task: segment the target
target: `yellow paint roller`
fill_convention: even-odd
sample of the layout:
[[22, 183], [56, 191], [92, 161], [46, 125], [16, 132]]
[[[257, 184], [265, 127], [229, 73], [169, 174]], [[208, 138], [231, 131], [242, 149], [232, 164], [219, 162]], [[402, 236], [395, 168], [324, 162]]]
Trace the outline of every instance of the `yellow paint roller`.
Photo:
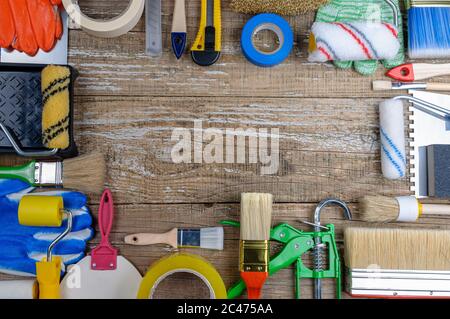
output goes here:
[[63, 199], [61, 196], [47, 196], [27, 195], [22, 198], [19, 204], [18, 213], [19, 224], [26, 226], [42, 226], [57, 227], [61, 226], [64, 212], [67, 216], [67, 228], [51, 242], [47, 250], [47, 256], [41, 261], [36, 263], [36, 273], [39, 286], [39, 299], [60, 299], [60, 276], [62, 259], [59, 257], [52, 257], [52, 251], [55, 245], [65, 237], [72, 230], [72, 212], [64, 210]]

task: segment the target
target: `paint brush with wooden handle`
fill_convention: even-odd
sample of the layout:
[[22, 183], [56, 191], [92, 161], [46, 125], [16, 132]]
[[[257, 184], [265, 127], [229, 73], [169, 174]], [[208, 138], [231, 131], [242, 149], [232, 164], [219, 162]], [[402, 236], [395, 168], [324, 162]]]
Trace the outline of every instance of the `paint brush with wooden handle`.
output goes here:
[[450, 205], [440, 204], [426, 204], [420, 203], [416, 197], [412, 196], [402, 196], [394, 198], [374, 195], [376, 196], [366, 196], [360, 199], [360, 208], [361, 218], [363, 221], [384, 223], [391, 222], [413, 222], [418, 220], [423, 215], [450, 215]]
[[416, 89], [430, 91], [446, 91], [450, 92], [450, 83], [428, 83], [422, 82], [424, 83], [414, 82], [407, 83], [399, 82], [395, 82], [378, 80], [373, 82], [373, 91], [396, 90], [407, 90]]
[[272, 210], [272, 194], [248, 193], [241, 194], [240, 250], [240, 259], [239, 263], [241, 276], [246, 285], [249, 299], [260, 299], [262, 288], [268, 276], [269, 254], [269, 245]]
[[162, 244], [166, 244], [174, 248], [179, 248], [186, 247], [219, 250], [223, 250], [224, 238], [224, 234], [223, 227], [213, 227], [211, 228], [197, 228], [183, 229], [175, 228], [165, 233], [160, 234], [146, 233], [141, 233], [129, 235], [125, 237], [125, 243], [133, 245], [143, 245]]

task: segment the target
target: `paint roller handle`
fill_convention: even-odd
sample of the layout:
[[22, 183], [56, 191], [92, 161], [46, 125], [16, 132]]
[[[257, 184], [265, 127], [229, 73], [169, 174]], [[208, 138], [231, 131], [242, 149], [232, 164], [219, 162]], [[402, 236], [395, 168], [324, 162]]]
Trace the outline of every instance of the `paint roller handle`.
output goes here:
[[117, 268], [117, 249], [112, 246], [109, 240], [109, 235], [112, 227], [114, 211], [112, 195], [110, 189], [105, 189], [102, 195], [99, 207], [98, 222], [101, 235], [101, 240], [99, 245], [92, 250], [91, 255], [91, 270], [113, 270]]
[[53, 257], [51, 261], [44, 260], [36, 263], [36, 270], [37, 280], [39, 284], [39, 299], [60, 299], [60, 281], [61, 265], [62, 261], [61, 257]]
[[125, 243], [132, 245], [142, 246], [143, 245], [162, 244], [166, 244], [174, 248], [178, 248], [177, 239], [178, 231], [176, 227], [168, 232], [160, 234], [146, 233], [140, 233], [129, 235], [125, 237]]
[[34, 178], [36, 161], [32, 161], [29, 163], [24, 165], [11, 167], [0, 167], [0, 178], [3, 179], [19, 179], [25, 182], [32, 184], [34, 184]]
[[450, 215], [450, 205], [440, 204], [422, 204], [422, 214], [425, 215]]

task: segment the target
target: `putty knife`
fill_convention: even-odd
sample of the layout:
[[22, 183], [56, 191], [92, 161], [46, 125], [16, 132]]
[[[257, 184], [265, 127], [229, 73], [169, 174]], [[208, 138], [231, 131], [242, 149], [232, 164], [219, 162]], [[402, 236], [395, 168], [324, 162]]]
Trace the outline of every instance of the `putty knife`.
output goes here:
[[113, 219], [113, 203], [112, 194], [108, 188], [103, 193], [100, 203], [98, 221], [101, 234], [101, 241], [99, 245], [93, 249], [90, 256], [84, 257], [81, 261], [74, 265], [69, 266], [66, 274], [61, 284], [61, 297], [64, 299], [135, 299], [142, 279], [141, 275], [135, 267], [126, 259], [122, 256], [117, 256], [117, 249], [112, 246], [109, 241], [109, 234], [111, 230]]

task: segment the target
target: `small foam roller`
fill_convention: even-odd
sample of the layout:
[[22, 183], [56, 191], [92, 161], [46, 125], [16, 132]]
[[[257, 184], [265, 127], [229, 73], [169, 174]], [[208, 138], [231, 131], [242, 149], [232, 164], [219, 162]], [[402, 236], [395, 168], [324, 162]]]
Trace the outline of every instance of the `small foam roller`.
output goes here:
[[70, 110], [70, 96], [69, 89], [71, 78], [70, 68], [62, 66], [49, 65], [42, 70], [41, 75], [41, 86], [43, 103], [42, 124], [42, 137], [44, 146], [51, 148], [64, 149], [69, 147], [70, 141], [69, 132]]
[[27, 195], [22, 198], [19, 204], [18, 212], [19, 224], [26, 226], [39, 226], [58, 227], [62, 225], [63, 207], [63, 198], [59, 196], [45, 196]]
[[309, 55], [308, 60], [312, 62], [341, 61], [380, 60], [387, 59], [393, 59], [397, 54], [400, 48], [400, 44], [398, 38], [398, 32], [396, 27], [388, 23], [364, 22], [345, 23], [339, 22], [330, 23], [320, 22], [315, 22], [312, 27], [309, 42]]
[[381, 103], [379, 106], [380, 120], [380, 135], [382, 172], [384, 177], [388, 179], [398, 179], [404, 177], [406, 172], [405, 139], [403, 105], [401, 100], [390, 99]]

